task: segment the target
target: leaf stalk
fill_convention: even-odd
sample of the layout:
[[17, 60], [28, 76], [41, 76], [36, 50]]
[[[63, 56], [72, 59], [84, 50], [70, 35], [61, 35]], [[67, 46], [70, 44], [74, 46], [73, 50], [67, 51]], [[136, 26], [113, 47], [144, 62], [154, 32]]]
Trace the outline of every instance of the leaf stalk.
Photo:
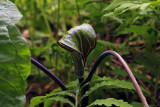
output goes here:
[[81, 25], [81, 18], [80, 11], [78, 3], [78, 0], [75, 0], [76, 2], [77, 11], [80, 23]]
[[57, 82], [57, 83], [63, 91], [68, 90], [62, 81], [50, 71], [45, 67], [33, 58], [31, 58], [31, 63], [38, 67], [40, 69], [50, 77], [56, 82]]
[[115, 56], [122, 64], [127, 72], [134, 86], [135, 87], [138, 94], [140, 98], [141, 102], [142, 102], [144, 107], [149, 107], [148, 103], [147, 103], [146, 99], [143, 94], [134, 76], [128, 65], [121, 56], [117, 53], [113, 51], [109, 50], [110, 51], [106, 51], [99, 56], [99, 58], [98, 58], [90, 71], [89, 75], [88, 76], [84, 82], [83, 82], [81, 86], [85, 84], [91, 80], [93, 76], [94, 72], [95, 74], [96, 69], [98, 66], [106, 56], [111, 55]]

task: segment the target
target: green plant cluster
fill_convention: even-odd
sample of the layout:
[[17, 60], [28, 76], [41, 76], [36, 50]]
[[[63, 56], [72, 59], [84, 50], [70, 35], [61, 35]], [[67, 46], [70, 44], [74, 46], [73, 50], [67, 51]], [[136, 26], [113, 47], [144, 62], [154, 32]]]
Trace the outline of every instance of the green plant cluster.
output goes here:
[[[106, 98], [105, 94], [104, 89], [108, 89], [106, 90], [114, 95], [115, 93], [116, 92], [119, 93], [118, 91], [119, 89], [130, 90], [133, 94], [135, 90], [135, 89], [132, 83], [128, 81], [120, 80], [116, 80], [109, 77], [105, 77], [101, 78], [97, 76], [94, 76], [92, 80], [92, 81], [85, 85], [87, 85], [89, 84], [91, 88], [90, 89], [90, 90], [85, 93], [81, 98], [81, 100], [87, 96], [91, 97], [89, 99], [90, 104], [86, 107], [89, 107], [95, 105], [99, 105], [112, 106], [112, 104], [116, 105], [117, 106], [124, 107], [122, 106], [129, 107], [133, 107], [139, 104], [142, 106], [143, 106], [141, 103], [133, 102], [131, 104], [127, 104], [129, 103], [122, 100], [117, 100], [116, 98], [112, 98], [104, 99]], [[59, 101], [59, 100], [63, 102], [64, 103], [68, 103], [73, 107], [78, 107], [78, 106], [73, 104], [72, 102], [67, 99], [64, 100], [64, 95], [67, 95], [74, 98], [74, 99], [78, 99], [75, 97], [77, 97], [82, 94], [81, 91], [85, 86], [81, 87], [81, 88], [77, 85], [78, 83], [77, 79], [76, 81], [73, 81], [66, 85], [69, 90], [65, 91], [61, 91], [61, 89], [56, 89], [49, 94], [45, 95], [47, 96], [34, 97], [31, 101], [31, 106], [33, 106], [33, 107], [40, 104], [40, 103], [44, 102], [44, 107], [48, 107], [55, 103], [53, 102], [55, 101]], [[147, 94], [147, 91], [141, 87], [143, 91]], [[77, 101], [79, 100], [76, 100], [75, 104], [79, 103]], [[115, 92], [112, 91], [114, 88], [115, 90]], [[118, 99], [118, 96], [117, 97]]]
[[[160, 106], [160, 50], [160, 0], [82, 0], [0, 0], [0, 98], [0, 105], [3, 107], [21, 107], [25, 105], [33, 107], [41, 104], [45, 107], [50, 107], [60, 101], [61, 106], [68, 104], [67, 106], [77, 107], [82, 105], [82, 100], [88, 97], [88, 107], [99, 106], [109, 106], [132, 107], [143, 107], [132, 83], [128, 80], [128, 76], [120, 63], [114, 57], [107, 57], [99, 66], [96, 73], [98, 76], [94, 75], [91, 81], [81, 87], [76, 75], [76, 74], [86, 77], [96, 59], [106, 50], [112, 50], [118, 52], [127, 61], [143, 92], [150, 107]], [[82, 24], [83, 23], [87, 23], [91, 24], [95, 31], [97, 41], [96, 46], [93, 51], [86, 54], [87, 58], [83, 61], [78, 57], [84, 58], [83, 53], [79, 52], [78, 54], [73, 52], [71, 54], [64, 49], [58, 46], [57, 41], [70, 29], [75, 26]], [[30, 59], [31, 55], [48, 68], [65, 83], [68, 89], [67, 91], [63, 91], [54, 84], [51, 88], [49, 93], [44, 92], [42, 96], [35, 97], [30, 101], [26, 101], [25, 92], [27, 88], [27, 83], [38, 82], [44, 86], [51, 81], [48, 77], [37, 68], [30, 63]], [[84, 93], [82, 92], [88, 84], [90, 88]], [[88, 31], [79, 31], [77, 35], [80, 35]], [[73, 103], [67, 96], [75, 99], [75, 103]], [[72, 60], [73, 56], [79, 56], [74, 60], [74, 65]], [[75, 61], [82, 63], [76, 65]], [[76, 51], [82, 49], [76, 47]], [[86, 46], [82, 46], [86, 51]], [[32, 99], [27, 96], [27, 100]], [[75, 68], [72, 65], [78, 66]], [[81, 71], [85, 72], [78, 74]]]

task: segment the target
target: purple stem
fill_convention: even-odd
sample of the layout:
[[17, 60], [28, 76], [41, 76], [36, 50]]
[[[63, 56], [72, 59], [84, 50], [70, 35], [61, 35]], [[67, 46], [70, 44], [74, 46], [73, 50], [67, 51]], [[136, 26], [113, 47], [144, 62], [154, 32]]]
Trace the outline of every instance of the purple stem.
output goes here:
[[33, 64], [43, 71], [45, 73], [50, 77], [56, 82], [57, 82], [57, 83], [61, 88], [63, 91], [68, 90], [62, 81], [56, 76], [51, 72], [44, 66], [34, 59], [32, 57], [31, 60], [32, 64]]

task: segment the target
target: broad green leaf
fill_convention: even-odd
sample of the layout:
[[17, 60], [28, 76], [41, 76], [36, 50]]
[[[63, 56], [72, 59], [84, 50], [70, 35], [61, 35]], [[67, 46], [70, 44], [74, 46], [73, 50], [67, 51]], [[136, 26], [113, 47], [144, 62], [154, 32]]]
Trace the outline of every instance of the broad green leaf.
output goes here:
[[0, 26], [14, 25], [15, 23], [19, 21], [22, 17], [22, 16], [19, 12], [15, 5], [11, 2], [7, 0], [1, 0], [0, 3]]
[[96, 35], [94, 29], [90, 26], [92, 25], [86, 24], [82, 24], [82, 25], [75, 27], [69, 30], [66, 35], [64, 35], [62, 39], [58, 41], [58, 44], [65, 49], [73, 53], [72, 54], [72, 55], [74, 62], [77, 76], [80, 78], [83, 76], [84, 72], [84, 67], [87, 57], [91, 51], [95, 48], [96, 44]]
[[129, 102], [124, 102], [123, 100], [119, 100], [112, 98], [107, 98], [109, 99], [105, 99], [97, 100], [92, 103], [88, 106], [86, 107], [94, 107], [95, 105], [99, 105], [100, 106], [104, 105], [108, 107], [111, 107], [112, 105], [113, 104], [119, 107], [134, 107], [131, 105], [127, 103]]
[[84, 63], [82, 59], [82, 57], [78, 52], [74, 51], [75, 52], [71, 52], [72, 57], [74, 64], [75, 68], [75, 72], [76, 74], [79, 78], [83, 77], [84, 73]]
[[73, 28], [68, 31], [66, 35], [64, 35], [62, 39], [58, 41], [58, 44], [62, 47], [69, 51], [73, 52], [74, 51], [78, 52], [82, 57], [84, 61], [85, 62], [88, 55], [95, 47], [96, 45], [96, 35], [94, 29], [90, 26], [92, 25], [86, 24], [81, 24], [83, 25], [79, 26]]
[[27, 78], [30, 72], [30, 53], [26, 43], [24, 39], [19, 32], [15, 25], [15, 23], [19, 21], [20, 20], [22, 16], [19, 12], [15, 5], [11, 2], [7, 0], [1, 0], [0, 3], [0, 51], [0, 98], [1, 96], [0, 103], [1, 107], [20, 107], [24, 106], [25, 102], [25, 91], [27, 86], [26, 82], [26, 78]]

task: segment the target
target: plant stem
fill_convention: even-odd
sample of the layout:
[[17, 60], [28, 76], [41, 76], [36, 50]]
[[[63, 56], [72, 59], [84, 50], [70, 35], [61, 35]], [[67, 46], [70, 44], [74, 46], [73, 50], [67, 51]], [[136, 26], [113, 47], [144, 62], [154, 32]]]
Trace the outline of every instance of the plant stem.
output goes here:
[[55, 56], [55, 71], [58, 76], [60, 74], [57, 72], [58, 60], [58, 49], [55, 54], [56, 58]]
[[53, 36], [51, 28], [49, 24], [49, 22], [46, 15], [44, 9], [44, 5], [43, 7], [41, 3], [41, 9], [40, 7], [44, 20], [44, 21], [46, 25], [48, 32], [50, 36], [50, 39], [53, 40]]
[[[24, 18], [25, 25], [26, 23], [26, 28], [28, 29], [30, 38], [31, 38], [31, 47], [34, 47], [34, 38], [32, 32], [31, 34], [32, 31], [30, 27], [29, 28], [28, 19], [26, 17], [22, 17]], [[27, 16], [26, 13], [25, 8], [24, 10], [24, 6], [21, 0], [19, 2], [22, 7], [21, 9], [20, 9], [23, 14], [23, 16]], [[35, 6], [31, 6], [33, 10], [32, 11], [33, 13], [34, 9], [33, 7]], [[29, 2], [32, 4], [33, 2], [34, 1]], [[32, 17], [32, 16], [31, 15], [31, 17]]]
[[159, 76], [160, 73], [158, 72], [156, 79], [155, 87], [154, 94], [154, 102], [156, 99], [157, 90], [158, 86]]
[[[34, 39], [33, 34], [32, 34], [30, 29], [32, 29], [28, 27], [30, 38], [31, 36], [31, 46], [34, 47]], [[27, 23], [27, 21], [25, 22]], [[27, 25], [28, 24], [26, 24], [26, 25]]]
[[57, 17], [58, 15], [57, 20], [57, 29], [56, 40], [58, 41], [59, 38], [58, 37], [59, 30], [60, 22], [60, 0], [58, 0], [58, 12]]
[[[59, 32], [60, 20], [60, 0], [58, 0], [58, 13], [57, 17], [58, 15], [57, 24], [57, 28], [56, 41], [58, 41], [59, 37], [58, 39], [59, 34], [58, 36]], [[55, 54], [56, 57], [55, 62], [55, 68], [56, 74], [58, 74], [57, 70], [58, 60], [58, 49]], [[58, 48], [59, 48], [59, 47], [58, 46]]]
[[82, 77], [83, 78], [78, 78], [79, 82], [80, 85], [83, 81], [85, 79]]
[[81, 20], [80, 11], [78, 3], [78, 0], [75, 0], [76, 2], [77, 11], [80, 23], [81, 25]]
[[79, 86], [77, 86], [76, 93], [76, 98], [75, 107], [78, 107], [78, 100], [79, 90]]
[[46, 94], [45, 91], [44, 86], [42, 80], [43, 80], [41, 74], [40, 70], [37, 66], [38, 73], [39, 77], [38, 75], [39, 81], [41, 85], [40, 84], [42, 91], [43, 89], [44, 96]]
[[31, 60], [32, 64], [33, 64], [43, 71], [45, 73], [50, 77], [56, 82], [57, 82], [57, 83], [61, 88], [63, 91], [68, 90], [61, 80], [57, 77], [45, 67], [37, 61], [35, 59], [31, 58]]
[[135, 87], [138, 94], [140, 98], [141, 102], [142, 102], [144, 107], [149, 107], [145, 97], [144, 96], [135, 78], [133, 74], [132, 73], [132, 72], [127, 64], [121, 56], [117, 53], [113, 51], [109, 51], [111, 50], [107, 51], [106, 51], [100, 55], [100, 56], [95, 63], [90, 71], [89, 75], [88, 76], [84, 82], [84, 83], [81, 84], [83, 85], [91, 80], [95, 71], [96, 71], [96, 69], [98, 66], [106, 56], [111, 55], [115, 56], [122, 64], [127, 72], [130, 78], [131, 79], [134, 86]]
[[[84, 97], [81, 101], [81, 107], [86, 107], [88, 105], [89, 97], [88, 96]], [[82, 88], [81, 93], [81, 98], [89, 89], [89, 85], [86, 85], [86, 86]]]

